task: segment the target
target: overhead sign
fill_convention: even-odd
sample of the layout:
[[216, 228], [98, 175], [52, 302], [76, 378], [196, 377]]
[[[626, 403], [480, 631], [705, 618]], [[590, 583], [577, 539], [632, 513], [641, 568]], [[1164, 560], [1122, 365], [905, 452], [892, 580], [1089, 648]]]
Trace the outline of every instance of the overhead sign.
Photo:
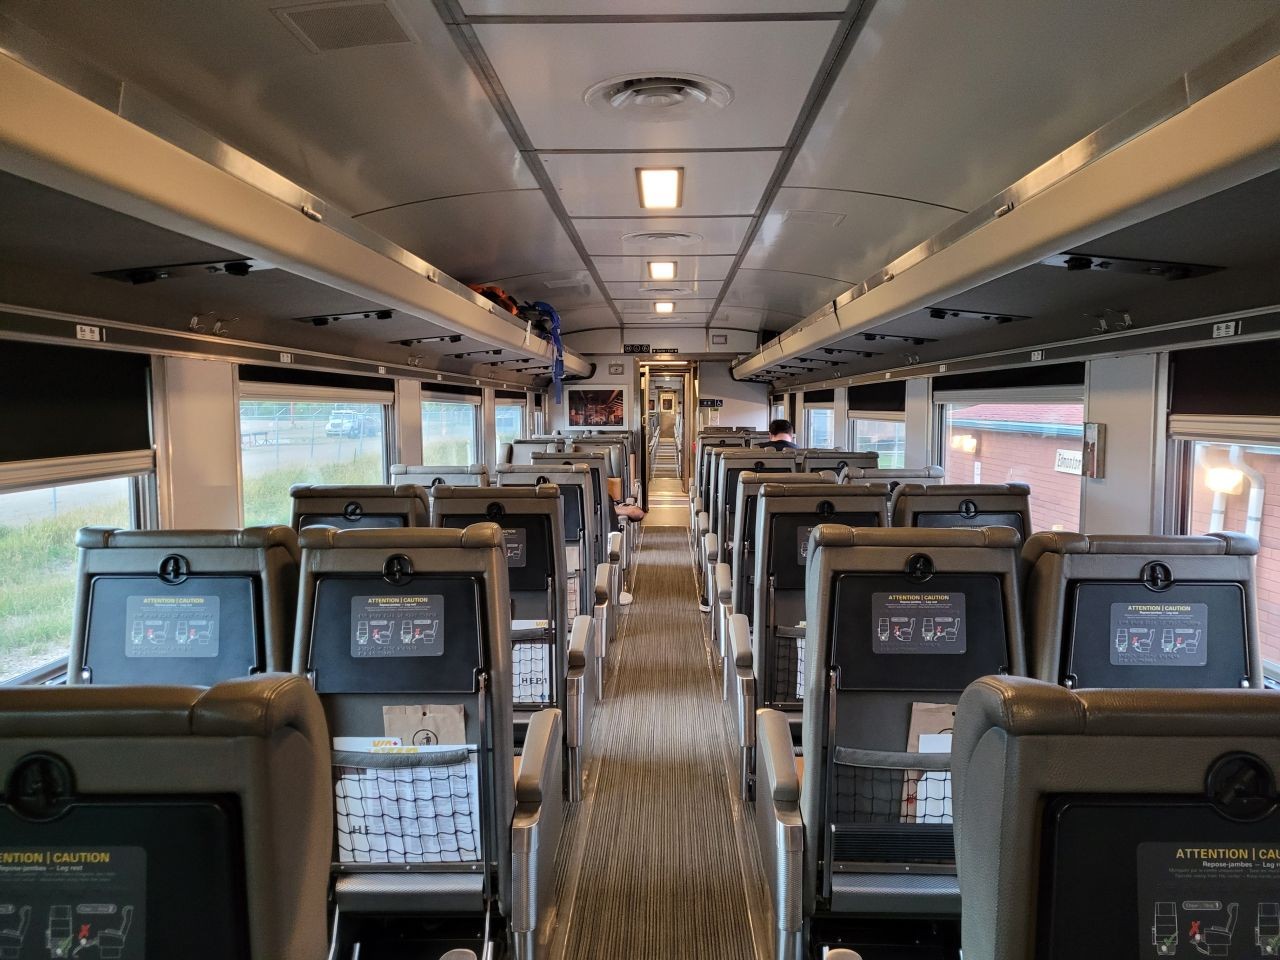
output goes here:
[[704, 398], [699, 400], [699, 407], [713, 409], [722, 408], [723, 404], [723, 399]]
[[624, 354], [643, 354], [651, 352], [649, 344], [624, 344], [623, 349]]
[[676, 354], [680, 352], [678, 348], [674, 347], [656, 347], [649, 351], [650, 352], [656, 354]]

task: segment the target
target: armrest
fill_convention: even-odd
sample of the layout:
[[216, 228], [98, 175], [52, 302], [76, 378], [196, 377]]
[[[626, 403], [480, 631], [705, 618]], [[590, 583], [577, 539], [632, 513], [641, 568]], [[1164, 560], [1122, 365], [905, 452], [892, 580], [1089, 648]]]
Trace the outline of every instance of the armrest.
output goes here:
[[622, 550], [622, 534], [617, 531], [611, 531], [608, 536], [608, 555], [610, 563], [616, 563], [620, 562]]
[[734, 665], [740, 671], [745, 670], [750, 675], [753, 665], [753, 655], [749, 622], [745, 614], [734, 614], [729, 621], [729, 631], [730, 651], [734, 659]]
[[705, 537], [710, 530], [710, 520], [709, 513], [705, 510], [700, 510], [697, 515], [697, 532], [700, 537]]
[[800, 789], [799, 777], [795, 761], [792, 736], [786, 716], [777, 710], [763, 709], [757, 712], [757, 768], [759, 775], [757, 783], [757, 798], [766, 793], [779, 809], [798, 808]]
[[717, 598], [720, 603], [727, 604], [732, 603], [732, 575], [730, 566], [726, 563], [721, 562], [716, 564], [714, 571], [714, 578]]
[[544, 797], [560, 790], [559, 778], [552, 776], [559, 757], [559, 746], [562, 715], [558, 709], [548, 708], [535, 713], [530, 717], [515, 783], [515, 797], [517, 804], [540, 803]]
[[717, 560], [719, 552], [719, 539], [716, 533], [708, 532], [703, 536], [703, 544], [704, 550], [703, 561], [707, 566], [709, 574], [714, 574], [714, 565]]
[[611, 573], [610, 564], [606, 563], [597, 564], [594, 584], [595, 602], [598, 605], [607, 603], [610, 598], [610, 589]]
[[581, 672], [587, 664], [590, 654], [594, 623], [592, 617], [588, 615], [579, 615], [573, 619], [568, 648], [568, 667], [571, 672]]
[[[733, 658], [733, 676], [732, 687], [736, 710], [740, 747], [750, 749], [756, 746], [756, 703], [755, 678], [752, 666], [752, 654], [750, 626], [745, 614], [733, 614], [728, 618], [725, 656]], [[745, 791], [750, 757], [743, 759], [747, 765], [743, 771]], [[726, 664], [726, 675], [729, 669]]]

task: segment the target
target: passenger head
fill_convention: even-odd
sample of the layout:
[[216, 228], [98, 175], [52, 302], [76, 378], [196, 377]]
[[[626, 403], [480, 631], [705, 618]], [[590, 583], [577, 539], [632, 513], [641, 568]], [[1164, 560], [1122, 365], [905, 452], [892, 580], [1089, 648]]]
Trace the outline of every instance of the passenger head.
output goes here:
[[783, 441], [794, 442], [794, 428], [790, 421], [785, 419], [777, 419], [770, 422], [769, 429], [770, 441]]

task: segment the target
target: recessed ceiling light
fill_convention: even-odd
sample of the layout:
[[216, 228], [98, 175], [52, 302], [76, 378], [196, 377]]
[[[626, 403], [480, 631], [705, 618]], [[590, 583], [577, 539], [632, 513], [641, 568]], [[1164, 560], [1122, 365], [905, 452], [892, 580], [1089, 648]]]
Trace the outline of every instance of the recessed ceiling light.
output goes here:
[[648, 209], [674, 209], [680, 207], [682, 203], [683, 167], [672, 168], [636, 168], [641, 207]]
[[670, 301], [658, 301], [654, 303], [654, 312], [658, 314], [671, 314], [674, 310], [674, 302]]
[[648, 271], [649, 279], [657, 281], [667, 281], [674, 280], [676, 276], [676, 262], [672, 261], [649, 261], [647, 265]]

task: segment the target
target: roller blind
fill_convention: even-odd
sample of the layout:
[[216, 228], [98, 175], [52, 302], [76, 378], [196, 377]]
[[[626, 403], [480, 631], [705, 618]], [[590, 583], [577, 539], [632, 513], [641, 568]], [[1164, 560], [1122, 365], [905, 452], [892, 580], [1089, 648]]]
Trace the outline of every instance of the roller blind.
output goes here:
[[850, 410], [864, 411], [905, 412], [905, 380], [897, 380], [849, 387], [847, 392], [848, 398], [848, 406]]
[[1038, 365], [938, 376], [933, 379], [934, 392], [967, 390], [984, 390], [1084, 384], [1085, 365], [1082, 361], [1058, 364]]
[[1273, 374], [1280, 369], [1280, 341], [1260, 341], [1251, 343], [1177, 351], [1170, 354], [1170, 413], [1176, 414], [1259, 416], [1280, 416], [1280, 385]]

